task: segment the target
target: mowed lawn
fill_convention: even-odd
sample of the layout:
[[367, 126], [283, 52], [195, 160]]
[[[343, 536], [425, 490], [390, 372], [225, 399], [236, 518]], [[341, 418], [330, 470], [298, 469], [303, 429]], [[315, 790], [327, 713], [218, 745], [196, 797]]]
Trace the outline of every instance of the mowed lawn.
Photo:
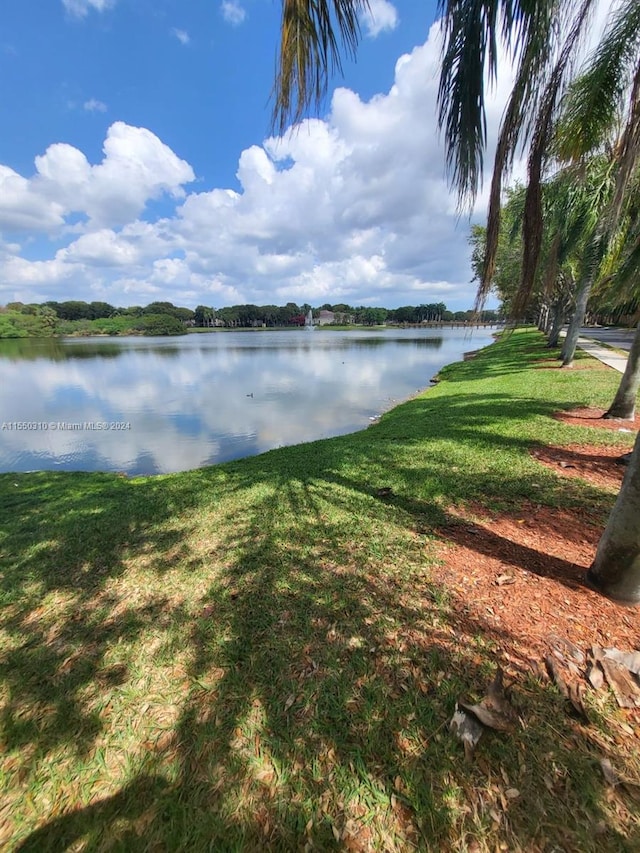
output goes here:
[[[612, 793], [600, 770], [598, 753], [554, 686], [520, 672], [512, 694], [521, 721], [514, 734], [488, 734], [471, 765], [447, 727], [459, 696], [481, 697], [501, 658], [493, 622], [491, 640], [482, 621], [460, 643], [446, 586], [439, 581], [438, 529], [452, 508], [469, 502], [495, 508], [530, 499], [547, 506], [581, 506], [604, 523], [616, 494], [553, 473], [529, 456], [533, 444], [613, 443], [629, 449], [632, 435], [567, 426], [551, 417], [553, 412], [578, 406], [607, 406], [620, 377], [584, 357], [574, 371], [538, 369], [553, 364], [540, 334], [520, 329], [466, 362], [445, 369], [437, 386], [389, 412], [364, 432], [177, 475], [132, 479], [110, 474], [8, 474], [0, 476], [0, 722], [0, 848], [19, 851], [450, 850], [596, 851], [640, 849], [640, 806], [631, 787]], [[611, 700], [588, 695], [593, 732], [605, 734], [620, 715]], [[609, 757], [640, 777], [637, 731], [624, 743], [611, 743]]]

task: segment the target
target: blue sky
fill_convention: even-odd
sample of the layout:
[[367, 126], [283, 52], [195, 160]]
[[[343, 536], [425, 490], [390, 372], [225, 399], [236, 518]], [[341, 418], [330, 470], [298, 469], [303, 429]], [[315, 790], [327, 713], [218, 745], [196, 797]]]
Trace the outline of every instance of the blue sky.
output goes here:
[[[344, 75], [334, 80], [321, 115], [280, 138], [270, 138], [270, 99], [281, 5], [273, 0], [3, 0], [3, 27], [0, 39], [0, 113], [4, 130], [0, 138], [0, 303], [71, 299], [104, 300], [117, 305], [145, 304], [158, 298], [189, 306], [295, 302], [397, 305], [442, 301], [455, 310], [470, 308], [474, 297], [467, 242], [469, 219], [459, 217], [445, 178], [442, 147], [434, 118], [439, 46], [434, 20], [436, 3], [372, 1], [372, 17], [362, 20], [363, 37], [356, 62], [345, 62]], [[504, 102], [506, 82], [496, 93], [489, 110], [490, 137]], [[476, 216], [484, 212], [484, 196], [477, 201]]]

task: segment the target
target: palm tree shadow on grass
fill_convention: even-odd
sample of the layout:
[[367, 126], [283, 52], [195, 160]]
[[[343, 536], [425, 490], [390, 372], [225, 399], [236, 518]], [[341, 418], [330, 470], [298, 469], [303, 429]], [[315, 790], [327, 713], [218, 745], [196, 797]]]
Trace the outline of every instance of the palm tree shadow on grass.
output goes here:
[[[165, 849], [294, 849], [309, 840], [322, 849], [338, 849], [350, 839], [375, 840], [380, 824], [393, 828], [401, 846], [414, 844], [429, 849], [446, 849], [474, 828], [454, 804], [456, 790], [463, 806], [480, 791], [489, 798], [486, 771], [466, 766], [460, 748], [445, 732], [457, 697], [482, 692], [505, 637], [496, 627], [470, 618], [464, 627], [454, 623], [439, 602], [441, 592], [418, 563], [381, 576], [375, 571], [394, 555], [393, 539], [366, 552], [366, 541], [350, 538], [345, 506], [358, 515], [388, 517], [391, 507], [339, 479], [306, 477], [292, 473], [273, 484], [274, 492], [257, 503], [250, 517], [236, 520], [224, 546], [236, 557], [208, 590], [206, 615], [193, 621], [190, 640], [192, 690], [184, 705], [169, 752], [178, 768], [170, 783], [162, 784], [167, 769], [162, 751], [148, 757], [147, 768], [114, 797], [52, 821], [24, 841], [21, 850], [59, 850], [61, 839], [89, 838], [99, 850], [108, 837], [125, 850], [160, 844]], [[556, 693], [528, 682], [515, 699], [535, 721], [513, 739], [494, 737], [484, 759], [497, 775], [502, 771], [522, 790], [522, 804], [514, 803], [504, 817], [506, 837], [526, 847], [540, 842], [540, 825], [562, 818], [567, 836], [588, 851], [590, 841], [582, 823], [587, 809], [593, 822], [602, 818], [597, 781], [584, 792], [575, 782], [596, 772], [589, 755], [558, 740], [558, 731], [568, 739], [575, 736]], [[544, 786], [540, 756], [553, 751], [562, 769], [565, 800]], [[282, 522], [283, 507], [293, 508], [308, 524], [304, 545], [292, 539], [290, 527]], [[620, 850], [625, 841], [612, 830], [597, 846]], [[397, 526], [409, 527], [405, 508], [391, 508]], [[543, 725], [551, 717], [554, 728]]]
[[[53, 732], [36, 728], [22, 733], [21, 743], [34, 742], [45, 752], [61, 742], [84, 742], [86, 752], [104, 724], [83, 714], [82, 687], [101, 678], [101, 661], [111, 643], [140, 635], [151, 623], [182, 624], [187, 640], [189, 686], [169, 742], [151, 746], [115, 795], [45, 823], [22, 841], [22, 849], [59, 850], [61, 839], [86, 839], [90, 849], [236, 849], [295, 849], [310, 840], [321, 849], [339, 848], [353, 838], [376, 843], [391, 831], [400, 845], [442, 850], [475, 833], [496, 831], [470, 817], [480, 808], [477, 791], [492, 805], [486, 771], [465, 766], [460, 747], [445, 732], [459, 695], [481, 695], [508, 636], [477, 618], [460, 625], [446, 607], [446, 593], [429, 577], [430, 532], [448, 517], [439, 498], [457, 499], [462, 481], [448, 459], [410, 457], [415, 442], [428, 431], [437, 442], [472, 435], [488, 448], [504, 444], [480, 398], [468, 394], [435, 423], [420, 400], [410, 426], [389, 450], [394, 413], [359, 438], [312, 444], [288, 451], [286, 469], [278, 452], [186, 477], [119, 484], [106, 502], [95, 480], [78, 478], [78, 491], [52, 494], [52, 556], [41, 563], [21, 536], [32, 515], [28, 505], [17, 528], [11, 551], [24, 573], [21, 605], [15, 599], [8, 617], [11, 630], [24, 633], [24, 642], [3, 672], [18, 708], [31, 701], [52, 702], [64, 692], [67, 717], [60, 711]], [[494, 737], [486, 748], [485, 763], [497, 777], [502, 770], [523, 795], [503, 816], [503, 838], [529, 849], [541, 841], [541, 827], [557, 822], [576, 849], [624, 849], [625, 841], [613, 828], [595, 844], [590, 827], [607, 818], [603, 791], [587, 748], [575, 748], [575, 732], [555, 691], [524, 680], [515, 697], [529, 724], [513, 738]], [[189, 567], [198, 565], [188, 548], [189, 529], [176, 522], [195, 504], [252, 490], [258, 494], [246, 516], [237, 517], [233, 503], [216, 532], [219, 573], [213, 574], [198, 614], [160, 595], [113, 626], [94, 603], [107, 581], [126, 571], [129, 555], [177, 548]], [[39, 578], [48, 590], [77, 591], [82, 608], [79, 627], [70, 617], [61, 625], [95, 655], [72, 665], [70, 680], [38, 686], [31, 654], [48, 654], [50, 671], [60, 673], [65, 657], [29, 617], [38, 608], [28, 582]], [[557, 502], [584, 500], [586, 488], [549, 476], [542, 478], [541, 500]], [[66, 557], [65, 570], [52, 571], [65, 554], [64, 548], [98, 511], [104, 524], [90, 529], [97, 538]], [[495, 491], [495, 474], [489, 469], [464, 473], [464, 497]], [[563, 773], [563, 795], [546, 785], [540, 757], [554, 752]], [[548, 413], [549, 405], [503, 397], [503, 418], [514, 417], [514, 407], [527, 405], [533, 418]], [[516, 474], [499, 485], [512, 498], [528, 493], [528, 485]], [[127, 681], [126, 670], [106, 675], [105, 688]], [[510, 452], [520, 453], [528, 442], [513, 434]], [[391, 499], [377, 497], [378, 486], [393, 483]], [[93, 575], [85, 570], [89, 556], [102, 559]], [[407, 451], [407, 463], [397, 465], [398, 445]], [[156, 561], [150, 569], [162, 577], [167, 567]], [[113, 538], [114, 520], [123, 520], [121, 534]], [[422, 497], [415, 497], [418, 482], [425, 483]]]
[[[174, 623], [182, 622], [188, 617], [160, 592], [150, 600], [122, 602], [114, 585], [127, 571], [128, 560], [143, 554], [180, 552], [184, 547], [184, 530], [173, 524], [174, 515], [196, 498], [174, 482], [158, 480], [143, 483], [100, 474], [53, 477], [38, 474], [17, 479], [12, 475], [3, 476], [2, 511], [10, 521], [5, 528], [0, 586], [3, 603], [2, 625], [11, 642], [0, 660], [0, 679], [8, 692], [0, 716], [6, 749], [36, 745], [35, 756], [44, 755], [60, 744], [72, 743], [80, 755], [89, 751], [103, 728], [98, 712], [89, 709], [82, 693], [95, 682], [105, 691], [127, 682], [127, 664], [107, 664], [104, 659], [117, 644], [131, 642], [170, 614]], [[152, 570], [161, 575], [170, 568], [170, 560], [155, 563]], [[45, 611], [42, 599], [53, 593], [56, 602]], [[33, 545], [34, 530], [41, 534], [41, 544]]]
[[[559, 347], [546, 347], [543, 337], [533, 344], [529, 339], [515, 339], [508, 341], [512, 352], [509, 358], [504, 358], [504, 352], [490, 349], [479, 350], [480, 358], [470, 359], [468, 363], [446, 366], [438, 375], [439, 380], [445, 379], [454, 383], [484, 380], [493, 378], [514, 376], [518, 374], [524, 374], [532, 368], [540, 370], [557, 370], [559, 375], [566, 373], [566, 368], [562, 364]], [[579, 349], [574, 354], [573, 366], [583, 366], [598, 370], [607, 369], [591, 355]], [[612, 395], [615, 391], [615, 381], [612, 381]]]
[[[134, 821], [153, 808], [167, 788], [167, 781], [161, 776], [140, 776], [123, 787], [114, 795], [100, 800], [85, 808], [71, 811], [51, 821], [32, 833], [15, 848], [22, 853], [40, 853], [40, 851], [65, 851], [82, 838], [84, 850], [105, 849], [104, 840], [99, 837], [103, 834], [104, 828], [117, 823], [125, 816], [128, 821]], [[127, 833], [122, 840], [123, 844], [140, 842], [139, 834]]]

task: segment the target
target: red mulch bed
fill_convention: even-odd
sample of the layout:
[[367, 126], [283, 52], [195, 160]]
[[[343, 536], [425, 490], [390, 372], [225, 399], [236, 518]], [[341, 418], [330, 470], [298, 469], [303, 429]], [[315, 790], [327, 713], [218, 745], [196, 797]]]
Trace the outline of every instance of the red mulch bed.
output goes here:
[[448, 542], [440, 547], [444, 565], [437, 573], [451, 594], [451, 603], [460, 621], [459, 627], [474, 635], [483, 630], [499, 645], [502, 655], [520, 668], [543, 660], [557, 640], [567, 640], [585, 650], [593, 644], [629, 649], [640, 648], [640, 611], [611, 602], [585, 585], [584, 576], [593, 559], [602, 528], [590, 520], [585, 512], [576, 509], [563, 510], [530, 504], [522, 506], [519, 514], [487, 515], [485, 510], [471, 518], [452, 514], [452, 523], [440, 531]]
[[582, 407], [569, 411], [563, 411], [555, 413], [554, 418], [570, 425], [594, 427], [613, 431], [636, 432], [640, 429], [640, 415], [636, 414], [635, 420], [609, 419], [602, 418], [605, 410], [597, 408]]
[[575, 444], [561, 447], [555, 447], [549, 446], [536, 448], [531, 451], [531, 455], [546, 466], [551, 468], [560, 476], [578, 477], [598, 487], [619, 490], [626, 467], [617, 461], [626, 451], [619, 447], [607, 447]]
[[[551, 508], [524, 502], [516, 511], [495, 514], [480, 506], [469, 506], [464, 511], [450, 510], [450, 523], [439, 531], [445, 539], [440, 551], [444, 564], [437, 574], [449, 591], [460, 629], [473, 636], [481, 632], [495, 641], [500, 650], [499, 655], [508, 666], [510, 660], [519, 670], [524, 665], [537, 669], [551, 649], [566, 640], [584, 650], [594, 644], [627, 650], [640, 648], [640, 608], [628, 608], [608, 600], [585, 585], [585, 573], [592, 562], [603, 527], [602, 520], [591, 519], [588, 510]], [[601, 488], [619, 489], [626, 468], [615, 461], [625, 452], [619, 447], [573, 445], [565, 447], [540, 447], [531, 452], [537, 459], [563, 476], [579, 477]], [[581, 409], [557, 415], [560, 420], [611, 429], [638, 429], [640, 422], [601, 420], [602, 410]]]

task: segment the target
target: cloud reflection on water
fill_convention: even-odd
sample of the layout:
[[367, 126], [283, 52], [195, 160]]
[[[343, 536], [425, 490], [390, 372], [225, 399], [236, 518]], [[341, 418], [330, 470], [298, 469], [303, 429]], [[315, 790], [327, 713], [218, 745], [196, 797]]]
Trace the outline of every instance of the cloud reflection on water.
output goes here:
[[119, 470], [132, 475], [179, 471], [266, 451], [271, 448], [347, 433], [367, 426], [371, 418], [425, 386], [441, 366], [461, 357], [463, 351], [490, 343], [491, 330], [475, 331], [472, 339], [462, 330], [388, 330], [381, 332], [315, 332], [311, 335], [302, 330], [264, 333], [237, 332], [194, 335], [178, 340], [129, 338], [56, 341], [0, 341], [0, 406], [5, 423], [130, 423], [130, 429], [114, 431], [45, 429], [33, 430], [3, 429], [0, 433], [0, 470]]

